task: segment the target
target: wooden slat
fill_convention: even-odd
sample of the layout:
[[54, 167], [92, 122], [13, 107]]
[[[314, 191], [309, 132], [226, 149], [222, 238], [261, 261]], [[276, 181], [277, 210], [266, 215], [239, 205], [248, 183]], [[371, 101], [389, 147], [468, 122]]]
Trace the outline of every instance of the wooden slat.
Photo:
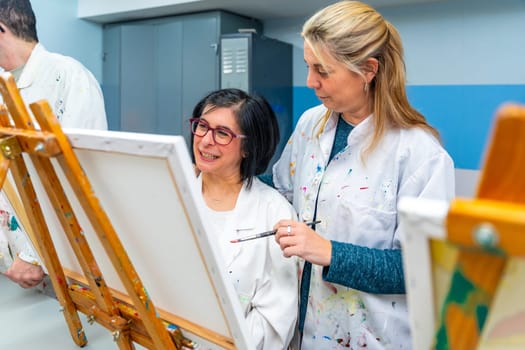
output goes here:
[[1, 74], [0, 83], [0, 92], [10, 114], [15, 127], [24, 130], [36, 130], [32, 119], [29, 114], [24, 102], [19, 92], [13, 77], [11, 73], [5, 72]]
[[4, 126], [8, 126], [11, 125], [11, 121], [10, 121], [7, 108], [5, 104], [0, 104], [0, 125]]
[[48, 104], [43, 100], [29, 105], [42, 129], [54, 134], [62, 151], [61, 155], [57, 159], [62, 168], [86, 215], [90, 221], [116, 272], [130, 296], [132, 303], [137, 309], [153, 342], [158, 349], [175, 349], [173, 342], [162, 324], [153, 302], [149, 297], [119, 238], [93, 190], [76, 157], [66, 136], [63, 132], [58, 121], [54, 116]]
[[[28, 213], [33, 218], [30, 222], [34, 231], [37, 235], [36, 244], [44, 260], [58, 300], [64, 310], [63, 314], [66, 320], [73, 341], [79, 346], [84, 346], [87, 342], [83, 328], [75, 306], [68, 292], [65, 277], [54, 246], [42, 211], [37, 199], [32, 182], [29, 176], [23, 157], [18, 157], [11, 161], [10, 169], [22, 202]], [[20, 95], [13, 78], [10, 73], [3, 73], [0, 78], [0, 91], [11, 115], [13, 121], [16, 127], [24, 129], [34, 130], [34, 126]], [[0, 121], [4, 123], [3, 127], [9, 127], [9, 121], [5, 117], [0, 117]]]
[[523, 176], [525, 169], [525, 106], [509, 104], [502, 107], [497, 113], [497, 122], [482, 170], [477, 192], [477, 198], [484, 199], [489, 199], [506, 202], [525, 204], [525, 176]]
[[5, 183], [7, 176], [7, 175], [9, 168], [10, 163], [10, 159], [5, 157], [3, 153], [4, 152], [0, 152], [0, 186], [1, 186]]
[[61, 152], [55, 138], [52, 134], [34, 130], [24, 130], [2, 127], [0, 130], [0, 136], [10, 135], [16, 137], [17, 140], [22, 151], [29, 154], [36, 154], [40, 156], [51, 157], [58, 155]]
[[[177, 326], [197, 336], [208, 340], [213, 343], [218, 345], [222, 348], [229, 350], [233, 350], [236, 349], [234, 344], [231, 338], [222, 335], [192, 322], [184, 318], [180, 317], [162, 309], [157, 309], [159, 315], [161, 319]], [[112, 288], [109, 288], [113, 298], [119, 302], [133, 307], [133, 303], [130, 297]], [[85, 277], [73, 271], [64, 268], [67, 277], [82, 285], [87, 285], [87, 281]], [[132, 327], [136, 326], [134, 322]]]
[[493, 252], [513, 256], [525, 256], [525, 232], [524, 228], [525, 220], [525, 205], [491, 200], [477, 199], [473, 200], [459, 199], [455, 199], [451, 205], [447, 219], [452, 231], [448, 238], [450, 242], [474, 249], [484, 248]]
[[14, 210], [17, 218], [20, 222], [24, 230], [29, 237], [39, 256], [42, 257], [43, 255], [37, 242], [37, 236], [33, 230], [32, 226], [30, 222], [26, 211], [15, 189], [8, 178], [3, 182], [3, 186], [2, 188], [6, 196]]

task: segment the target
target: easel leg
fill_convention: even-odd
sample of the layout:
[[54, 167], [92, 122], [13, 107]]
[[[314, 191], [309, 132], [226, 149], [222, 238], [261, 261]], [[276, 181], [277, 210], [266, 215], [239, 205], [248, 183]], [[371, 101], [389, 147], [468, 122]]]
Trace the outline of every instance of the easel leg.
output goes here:
[[43, 254], [42, 258], [47, 262], [46, 266], [58, 300], [63, 309], [64, 315], [73, 340], [79, 346], [85, 346], [87, 341], [82, 324], [78, 315], [76, 307], [69, 294], [67, 288], [67, 281], [59, 261], [40, 207], [30, 178], [26, 167], [23, 158], [20, 156], [12, 161], [11, 168], [12, 173], [23, 203], [26, 208], [31, 208], [35, 222], [34, 228], [37, 235], [37, 241], [32, 243], [38, 246], [38, 251]]
[[6, 178], [9, 170], [10, 162], [12, 155], [13, 155], [11, 147], [12, 139], [8, 137], [2, 137], [0, 140], [0, 188], [2, 188]]
[[57, 159], [78, 200], [91, 223], [97, 235], [114, 267], [144, 323], [145, 327], [157, 349], [176, 350], [173, 342], [157, 314], [154, 304], [147, 294], [137, 273], [109, 219], [98, 200], [93, 194], [94, 192], [67, 138], [47, 103], [40, 101], [31, 105], [31, 109], [42, 129], [53, 134], [57, 141], [62, 152]]
[[135, 347], [131, 339], [130, 332], [126, 330], [125, 334], [113, 334], [115, 340], [120, 350], [135, 350]]
[[113, 332], [114, 340], [120, 349], [130, 350], [135, 349], [132, 339], [137, 335], [141, 341], [142, 334], [129, 328], [134, 325], [122, 318], [108, 291], [97, 267], [90, 264], [95, 261], [86, 242], [76, 242], [82, 233], [76, 219], [68, 219], [71, 209], [51, 163], [46, 157], [56, 157], [86, 214], [97, 234], [139, 314], [152, 349], [175, 350], [175, 345], [159, 317], [106, 214], [100, 206], [72, 149], [49, 105], [44, 101], [32, 104], [31, 108], [43, 132], [37, 132], [23, 102], [12, 76], [8, 74], [0, 78], [0, 90], [9, 108], [9, 112], [15, 127], [13, 129], [6, 110], [0, 106], [0, 126], [11, 127], [7, 133], [19, 148], [18, 153], [8, 155], [4, 152], [5, 163], [0, 158], [0, 179], [5, 179], [7, 170], [11, 170], [21, 200], [31, 219], [30, 224], [36, 234], [35, 244], [39, 250], [48, 270], [57, 297], [63, 308], [65, 318], [75, 343], [83, 347], [87, 342], [77, 311], [85, 312], [73, 299], [70, 288], [56, 251], [45, 219], [22, 154], [24, 152], [28, 154], [60, 220], [66, 234], [79, 260], [95, 291], [96, 305], [85, 313], [94, 318], [101, 317], [103, 322]]

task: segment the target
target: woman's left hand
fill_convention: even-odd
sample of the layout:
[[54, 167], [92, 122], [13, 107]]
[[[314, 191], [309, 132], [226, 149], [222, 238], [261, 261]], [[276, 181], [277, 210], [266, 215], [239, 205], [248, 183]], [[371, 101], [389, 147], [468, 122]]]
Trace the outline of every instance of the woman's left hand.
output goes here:
[[316, 265], [329, 266], [331, 261], [331, 251], [332, 247], [330, 241], [324, 238], [303, 222], [288, 220], [280, 220], [274, 227], [277, 231], [275, 237], [276, 242], [280, 245], [281, 249], [285, 257], [297, 256]]

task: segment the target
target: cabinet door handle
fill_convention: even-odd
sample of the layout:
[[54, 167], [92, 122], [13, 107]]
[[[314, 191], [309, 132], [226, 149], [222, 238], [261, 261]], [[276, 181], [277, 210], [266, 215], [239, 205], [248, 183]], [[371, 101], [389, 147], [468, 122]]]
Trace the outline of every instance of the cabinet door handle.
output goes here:
[[218, 52], [218, 45], [217, 43], [213, 43], [209, 45], [211, 46], [210, 47], [213, 49], [214, 49], [216, 55]]

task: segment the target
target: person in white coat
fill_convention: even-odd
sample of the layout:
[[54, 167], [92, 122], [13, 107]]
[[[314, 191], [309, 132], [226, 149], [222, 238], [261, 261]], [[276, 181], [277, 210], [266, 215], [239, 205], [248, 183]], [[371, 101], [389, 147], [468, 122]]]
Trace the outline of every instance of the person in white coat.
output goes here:
[[261, 182], [256, 176], [264, 172], [272, 157], [279, 139], [279, 132], [276, 117], [267, 101], [259, 96], [251, 96], [238, 89], [224, 89], [210, 93], [195, 106], [191, 121], [193, 158], [199, 175], [203, 197], [207, 207], [205, 213], [226, 271], [238, 295], [255, 348], [271, 350], [287, 349], [296, 329], [298, 298], [298, 274], [296, 258], [285, 258], [272, 236], [241, 242], [231, 242], [240, 238], [271, 230], [274, 224], [281, 219], [296, 219], [295, 211], [288, 201], [275, 190]]
[[[90, 71], [73, 58], [47, 51], [38, 40], [36, 28], [36, 19], [29, 0], [0, 0], [0, 67], [13, 75], [24, 101], [28, 104], [46, 98], [63, 128], [107, 129], [107, 123], [102, 92], [98, 83]], [[39, 262], [38, 257], [15, 216], [3, 191], [0, 195], [0, 214], [5, 217], [0, 228], [0, 271], [24, 288], [32, 287], [40, 283], [44, 276], [44, 272]]]
[[[299, 330], [302, 334], [302, 349], [411, 349], [401, 249], [403, 234], [398, 225], [397, 202], [401, 196], [410, 196], [450, 200], [454, 197], [454, 162], [440, 144], [437, 133], [419, 112], [410, 106], [406, 96], [403, 51], [399, 35], [395, 28], [370, 6], [356, 1], [340, 1], [321, 10], [305, 22], [302, 33], [304, 40], [304, 59], [308, 68], [307, 86], [314, 90], [322, 105], [307, 110], [301, 117], [273, 171], [273, 185], [292, 202], [301, 221], [283, 220], [275, 225], [279, 230], [275, 238], [286, 256], [297, 256], [305, 260], [301, 280]], [[321, 220], [313, 229], [304, 224], [302, 220]], [[291, 225], [291, 234], [287, 234], [283, 228]]]

